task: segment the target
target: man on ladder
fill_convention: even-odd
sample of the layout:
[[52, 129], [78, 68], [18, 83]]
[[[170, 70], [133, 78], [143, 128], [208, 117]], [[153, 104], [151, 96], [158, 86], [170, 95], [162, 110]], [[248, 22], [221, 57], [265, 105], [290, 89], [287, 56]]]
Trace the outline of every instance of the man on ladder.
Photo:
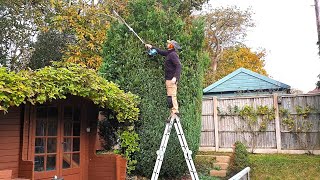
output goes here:
[[[166, 121], [166, 125], [159, 150], [157, 152], [157, 158], [153, 172], [151, 180], [156, 180], [158, 179], [165, 152], [170, 135], [173, 124], [174, 126], [181, 146], [192, 180], [199, 180], [192, 158], [192, 153], [189, 149], [183, 131], [180, 121], [179, 114], [177, 98], [177, 83], [180, 78], [181, 70], [181, 65], [178, 54], [177, 55], [176, 50], [180, 50], [181, 48], [176, 41], [172, 40], [167, 42], [167, 46], [168, 50], [165, 51], [155, 48], [157, 52], [161, 55], [166, 56], [165, 67], [165, 77], [166, 83], [167, 97], [168, 107], [171, 108], [170, 115]], [[146, 44], [145, 46], [150, 49], [153, 48], [151, 44]]]
[[[171, 110], [170, 112], [170, 116], [174, 114], [179, 115], [178, 105], [177, 98], [177, 85], [180, 78], [181, 70], [181, 63], [179, 57], [177, 53], [178, 50], [181, 50], [181, 48], [177, 42], [173, 40], [168, 40], [167, 43], [167, 50], [163, 50], [156, 48], [149, 44], [145, 44], [146, 47], [150, 49], [155, 49], [159, 55], [166, 56], [165, 64], [164, 62], [165, 68], [165, 82], [167, 93], [167, 100], [168, 106]], [[169, 119], [166, 121], [168, 122], [171, 120]]]

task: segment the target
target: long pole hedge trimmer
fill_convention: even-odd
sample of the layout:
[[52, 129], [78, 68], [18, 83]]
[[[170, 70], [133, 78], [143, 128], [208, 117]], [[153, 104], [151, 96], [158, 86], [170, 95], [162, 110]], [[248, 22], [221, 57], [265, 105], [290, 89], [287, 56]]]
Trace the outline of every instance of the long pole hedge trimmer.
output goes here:
[[[120, 16], [114, 9], [113, 12], [121, 22], [123, 22], [128, 28], [132, 33], [133, 31], [133, 33], [144, 45], [146, 44], [144, 40], [132, 29], [134, 28], [131, 28], [121, 16]], [[153, 56], [157, 54], [157, 53], [156, 49], [148, 49], [148, 52], [147, 50], [148, 55]]]

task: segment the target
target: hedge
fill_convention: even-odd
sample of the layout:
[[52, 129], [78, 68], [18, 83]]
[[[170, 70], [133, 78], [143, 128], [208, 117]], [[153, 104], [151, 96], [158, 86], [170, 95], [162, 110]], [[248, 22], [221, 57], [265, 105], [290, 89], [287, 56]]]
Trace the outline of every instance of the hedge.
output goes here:
[[[146, 50], [144, 46], [128, 29], [124, 24], [114, 21], [107, 33], [107, 40], [104, 45], [104, 61], [100, 70], [106, 79], [110, 80], [119, 84], [122, 89], [133, 92], [141, 97], [140, 110], [140, 121], [136, 125], [140, 140], [140, 152], [136, 154], [138, 162], [135, 173], [139, 175], [150, 177], [156, 160], [156, 152], [159, 148], [165, 125], [164, 120], [167, 119], [170, 113], [167, 107], [164, 74], [164, 57], [158, 56], [151, 58], [146, 54]], [[184, 130], [189, 147], [195, 154], [198, 149], [200, 136], [201, 120], [202, 89], [203, 75], [204, 70], [209, 61], [208, 55], [203, 51], [204, 41], [204, 21], [199, 19], [182, 19], [177, 12], [177, 8], [173, 7], [163, 1], [163, 3], [153, 0], [136, 0], [128, 4], [126, 11], [122, 15], [126, 20], [139, 35], [150, 43], [161, 48], [165, 48], [167, 39], [173, 39], [180, 43], [183, 49], [179, 54], [182, 65], [182, 70], [181, 79], [178, 86], [178, 102], [180, 107], [181, 119]], [[170, 138], [162, 167], [160, 176], [165, 177], [176, 177], [185, 173], [187, 168], [179, 142], [177, 137], [173, 131]]]

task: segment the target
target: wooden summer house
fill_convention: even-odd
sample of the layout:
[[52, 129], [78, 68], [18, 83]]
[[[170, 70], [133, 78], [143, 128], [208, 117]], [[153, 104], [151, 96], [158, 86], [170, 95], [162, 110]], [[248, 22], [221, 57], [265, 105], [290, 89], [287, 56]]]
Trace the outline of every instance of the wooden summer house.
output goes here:
[[281, 82], [277, 81], [265, 76], [244, 68], [240, 68], [235, 71], [231, 73], [214, 83], [210, 85], [203, 90], [204, 97], [210, 97], [215, 96], [219, 97], [234, 96], [248, 96], [268, 94], [276, 93], [279, 94], [288, 94], [290, 91], [290, 86]]
[[97, 155], [95, 147], [97, 131], [98, 107], [89, 100], [78, 96], [70, 96], [64, 100], [57, 100], [42, 104], [32, 105], [27, 103], [18, 107], [10, 107], [6, 113], [1, 112], [0, 117], [0, 179], [19, 179], [52, 180], [55, 176], [59, 179], [70, 180], [114, 180], [125, 179], [126, 173], [126, 160], [120, 156], [112, 154], [106, 155]]

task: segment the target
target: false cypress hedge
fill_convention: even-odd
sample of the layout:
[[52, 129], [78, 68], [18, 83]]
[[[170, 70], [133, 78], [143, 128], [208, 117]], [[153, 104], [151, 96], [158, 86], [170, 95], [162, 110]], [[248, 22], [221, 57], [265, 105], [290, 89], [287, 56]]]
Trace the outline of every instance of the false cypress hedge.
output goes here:
[[[167, 107], [164, 74], [164, 57], [159, 55], [153, 58], [148, 57], [144, 46], [128, 29], [125, 25], [116, 21], [111, 24], [111, 28], [107, 31], [107, 40], [104, 45], [104, 61], [100, 71], [107, 79], [119, 84], [122, 89], [136, 94], [141, 97], [140, 110], [140, 123], [136, 125], [140, 139], [140, 152], [135, 156], [138, 161], [135, 173], [144, 176], [151, 177], [156, 158], [156, 152], [159, 148], [165, 125], [164, 120], [169, 116], [169, 110]], [[202, 87], [204, 67], [210, 62], [207, 54], [203, 52], [204, 38], [204, 23], [202, 20], [182, 19], [177, 12], [177, 8], [163, 2], [162, 4], [154, 0], [137, 0], [128, 4], [126, 13], [123, 17], [137, 33], [149, 43], [160, 48], [165, 48], [166, 40], [173, 39], [180, 43], [183, 49], [179, 54], [182, 65], [182, 70], [181, 79], [178, 86], [178, 100], [180, 108], [181, 118], [182, 124], [190, 150], [195, 154], [199, 145], [201, 118]], [[164, 177], [174, 177], [179, 176], [186, 172], [187, 168], [179, 142], [174, 130], [173, 129], [168, 145], [160, 175]]]

